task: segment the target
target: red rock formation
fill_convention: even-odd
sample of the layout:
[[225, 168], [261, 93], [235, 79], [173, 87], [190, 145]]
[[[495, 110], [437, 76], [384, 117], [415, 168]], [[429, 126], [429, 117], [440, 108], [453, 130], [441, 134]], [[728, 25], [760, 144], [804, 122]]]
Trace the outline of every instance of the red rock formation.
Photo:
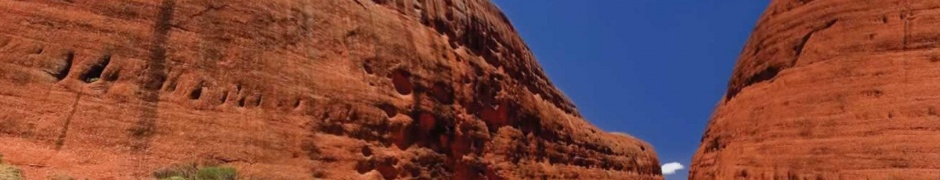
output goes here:
[[633, 179], [661, 179], [656, 155], [648, 144], [631, 137], [602, 132], [582, 119], [571, 102], [549, 82], [531, 53], [498, 8], [485, 0], [408, 1], [326, 0], [217, 1], [211, 0], [111, 1], [65, 0], [0, 1], [0, 106], [0, 151], [6, 163], [21, 167], [28, 179], [39, 179], [58, 174], [95, 179], [131, 179], [152, 177], [153, 172], [176, 165], [192, 163], [236, 167], [243, 178], [270, 179], [298, 179], [313, 178], [342, 179], [383, 178], [530, 179], [538, 178]]
[[938, 111], [940, 91], [936, 90], [940, 81], [940, 56], [936, 48], [940, 43], [940, 1], [902, 0], [859, 1], [854, 0], [774, 0], [762, 17], [741, 54], [730, 83], [728, 92], [715, 111], [691, 166], [691, 179], [940, 179], [940, 145], [937, 131], [940, 127]]

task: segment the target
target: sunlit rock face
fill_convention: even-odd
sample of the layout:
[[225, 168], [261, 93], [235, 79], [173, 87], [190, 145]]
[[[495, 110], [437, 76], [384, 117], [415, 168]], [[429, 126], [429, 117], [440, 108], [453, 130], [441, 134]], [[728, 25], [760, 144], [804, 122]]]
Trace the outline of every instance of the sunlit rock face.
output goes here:
[[571, 101], [552, 85], [507, 19], [494, 4], [484, 0], [277, 0], [253, 1], [195, 0], [19, 0], [0, 2], [0, 150], [5, 163], [20, 168], [27, 179], [42, 179], [60, 175], [83, 179], [146, 179], [184, 167], [233, 167], [243, 179], [401, 179], [424, 178], [461, 179], [662, 179], [655, 152], [649, 144], [627, 135], [605, 133], [582, 119]]
[[865, 1], [847, 0], [774, 0], [763, 15], [740, 55], [724, 99], [717, 105], [691, 166], [690, 179], [940, 179], [940, 142], [940, 110], [940, 90], [940, 52], [936, 48], [940, 43], [940, 1], [894, 0]]

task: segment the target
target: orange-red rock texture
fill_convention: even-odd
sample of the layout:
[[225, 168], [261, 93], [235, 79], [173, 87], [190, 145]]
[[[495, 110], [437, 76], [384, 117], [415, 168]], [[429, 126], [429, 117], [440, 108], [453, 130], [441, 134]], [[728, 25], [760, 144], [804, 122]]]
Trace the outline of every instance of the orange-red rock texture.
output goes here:
[[692, 164], [689, 179], [940, 179], [940, 97], [940, 13], [940, 1], [922, 0], [772, 0], [740, 55], [724, 99], [717, 105]]
[[[0, 150], [5, 162], [21, 168], [28, 179], [41, 179], [58, 174], [83, 179], [149, 179], [155, 171], [185, 163], [235, 167], [243, 179], [393, 179], [430, 178], [453, 179], [535, 179], [539, 178], [596, 179], [662, 179], [653, 147], [633, 137], [603, 132], [583, 119], [572, 104], [545, 76], [534, 57], [499, 9], [487, 0], [281, 0], [252, 1], [186, 0], [0, 0]], [[912, 52], [922, 52], [928, 34], [916, 34], [930, 29], [915, 18], [920, 11], [910, 11], [905, 22], [892, 13], [883, 29], [899, 30], [902, 21], [910, 31], [908, 51], [899, 51], [899, 32], [873, 35], [893, 55], [910, 57], [909, 74], [930, 74], [932, 65]], [[929, 96], [917, 96], [924, 99], [896, 99], [894, 115], [895, 120], [926, 113], [926, 107], [912, 108], [932, 101]], [[872, 59], [870, 69], [851, 68], [851, 73], [860, 75], [885, 68], [884, 76], [897, 76], [900, 59]], [[839, 50], [817, 46], [815, 42], [841, 37], [820, 30], [812, 39], [805, 54], [823, 58]], [[879, 96], [889, 97], [909, 93], [930, 93], [926, 88], [909, 90], [894, 78], [878, 88]], [[754, 87], [749, 87], [731, 103], [754, 98]], [[845, 27], [841, 23], [868, 19], [843, 19], [831, 29], [868, 30]], [[923, 84], [933, 80], [919, 76], [904, 82]], [[922, 138], [899, 136], [890, 140], [917, 141]], [[853, 101], [856, 94], [844, 94], [845, 101]], [[929, 128], [902, 132], [927, 133]], [[869, 144], [873, 151], [885, 144]], [[850, 46], [851, 50], [868, 46]]]

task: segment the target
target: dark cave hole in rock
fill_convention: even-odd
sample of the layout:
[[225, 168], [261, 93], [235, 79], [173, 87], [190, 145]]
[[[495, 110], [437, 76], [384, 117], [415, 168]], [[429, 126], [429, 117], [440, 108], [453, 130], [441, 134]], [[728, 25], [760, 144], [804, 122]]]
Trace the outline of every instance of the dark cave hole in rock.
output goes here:
[[379, 108], [382, 109], [389, 118], [396, 116], [398, 113], [398, 111], [396, 107], [390, 104], [386, 104], [388, 103], [379, 105]]
[[224, 104], [227, 100], [228, 96], [228, 92], [226, 91], [222, 91], [220, 100], [221, 104]]
[[91, 83], [100, 80], [101, 76], [105, 69], [109, 64], [111, 60], [111, 55], [110, 53], [106, 53], [105, 55], [100, 58], [98, 62], [92, 65], [89, 70], [82, 74], [80, 77], [81, 80], [87, 83]]
[[372, 156], [373, 154], [372, 149], [367, 146], [364, 146], [361, 148], [361, 152], [363, 156], [368, 157]]
[[374, 71], [370, 60], [368, 60], [362, 65], [364, 70], [367, 74], [374, 74]]
[[190, 92], [189, 97], [192, 100], [196, 100], [200, 99], [203, 91], [203, 87], [200, 85], [201, 86], [197, 86]]
[[52, 75], [56, 77], [56, 79], [60, 81], [66, 78], [66, 77], [69, 73], [73, 63], [74, 57], [75, 56], [74, 52], [68, 52], [65, 56], [65, 64], [53, 74]]
[[399, 69], [400, 70], [397, 70], [391, 74], [391, 78], [394, 86], [396, 90], [399, 94], [406, 95], [411, 94], [414, 89], [413, 85], [411, 82], [410, 78], [411, 74], [403, 70]]

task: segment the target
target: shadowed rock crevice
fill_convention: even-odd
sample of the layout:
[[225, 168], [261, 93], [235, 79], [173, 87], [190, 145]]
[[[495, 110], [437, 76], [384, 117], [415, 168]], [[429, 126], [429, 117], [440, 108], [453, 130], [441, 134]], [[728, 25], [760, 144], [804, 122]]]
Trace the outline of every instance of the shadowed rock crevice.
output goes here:
[[820, 31], [830, 28], [838, 22], [838, 18], [833, 20], [827, 21], [825, 25], [821, 27], [813, 29], [812, 31], [803, 36], [797, 44], [793, 49], [794, 49], [795, 59], [794, 57], [793, 63], [790, 64], [791, 67], [794, 66], [799, 59], [803, 52], [807, 43], [810, 41], [814, 34], [815, 34]]
[[197, 100], [201, 98], [203, 93], [204, 86], [202, 82], [198, 83], [197, 84], [190, 92], [189, 95], [189, 99], [193, 100]]
[[753, 84], [773, 80], [777, 76], [781, 69], [775, 66], [771, 66], [749, 77], [745, 83], [744, 87], [738, 88], [733, 88], [729, 89], [726, 95], [728, 101], [733, 98], [743, 89]]
[[[810, 32], [800, 38], [792, 48], [793, 52], [792, 60], [791, 60], [785, 64], [779, 65], [775, 63], [768, 65], [762, 70], [744, 78], [742, 83], [740, 78], [733, 78], [725, 95], [725, 101], [730, 101], [739, 93], [744, 89], [754, 84], [771, 80], [777, 76], [777, 74], [786, 69], [796, 66], [798, 61], [805, 51], [806, 46], [815, 34], [819, 32], [830, 28], [838, 22], [838, 19], [834, 19], [827, 21], [822, 25], [818, 27], [814, 27]], [[752, 57], [760, 60], [761, 56], [757, 56], [765, 44], [760, 40], [757, 45], [758, 46], [753, 47], [752, 53], [753, 51]], [[735, 77], [742, 75], [736, 73]]]
[[50, 72], [50, 76], [51, 75], [57, 78], [56, 79], [60, 81], [66, 78], [71, 70], [73, 62], [75, 57], [75, 53], [70, 51], [64, 55], [63, 61], [63, 65], [53, 72]]
[[111, 54], [109, 53], [105, 53], [98, 61], [93, 63], [90, 68], [79, 77], [79, 78], [86, 83], [90, 83], [95, 82], [101, 79], [102, 75], [109, 64], [110, 64], [111, 60]]

